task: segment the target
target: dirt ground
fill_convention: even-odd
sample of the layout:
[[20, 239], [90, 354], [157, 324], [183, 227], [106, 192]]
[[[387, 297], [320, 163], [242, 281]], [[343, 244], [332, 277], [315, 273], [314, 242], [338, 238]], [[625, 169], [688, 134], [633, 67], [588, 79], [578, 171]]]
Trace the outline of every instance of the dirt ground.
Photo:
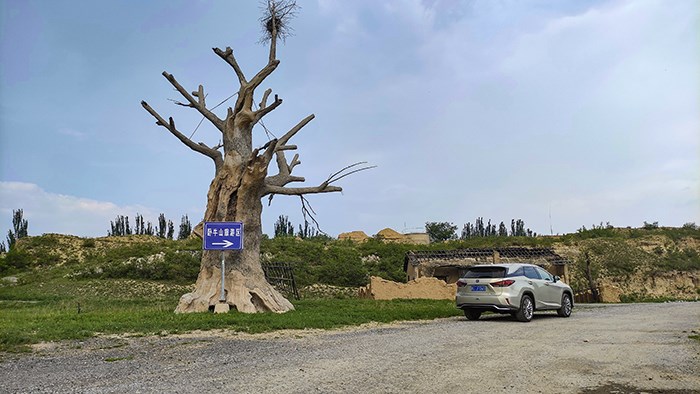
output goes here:
[[331, 331], [300, 331], [253, 335], [224, 332], [202, 332], [176, 336], [130, 338], [114, 337], [40, 345], [30, 354], [4, 356], [0, 366], [0, 392], [15, 393], [126, 393], [180, 393], [203, 392], [268, 393], [404, 393], [408, 392], [593, 393], [700, 393], [700, 342], [688, 337], [700, 334], [700, 303], [666, 303], [584, 306], [577, 306], [571, 318], [560, 318], [551, 313], [537, 314], [531, 323], [519, 323], [508, 317], [493, 315], [477, 321], [468, 321], [462, 317], [423, 322], [409, 322]]

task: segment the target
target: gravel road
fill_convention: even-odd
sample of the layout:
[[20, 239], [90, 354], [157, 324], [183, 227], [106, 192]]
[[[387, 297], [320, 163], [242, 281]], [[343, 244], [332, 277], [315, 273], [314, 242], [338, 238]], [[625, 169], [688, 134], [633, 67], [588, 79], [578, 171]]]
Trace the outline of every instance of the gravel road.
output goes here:
[[178, 336], [128, 338], [113, 337], [41, 345], [31, 354], [5, 356], [0, 364], [0, 392], [161, 393], [226, 392], [245, 393], [328, 393], [485, 392], [528, 393], [633, 392], [700, 393], [700, 342], [687, 338], [700, 332], [700, 303], [666, 303], [662, 304], [587, 305], [576, 307], [570, 319], [560, 318], [553, 314], [537, 314], [531, 323], [520, 323], [503, 316], [487, 316], [478, 321], [468, 321], [462, 317], [423, 322], [409, 322], [332, 331], [302, 331], [257, 335], [204, 332]]

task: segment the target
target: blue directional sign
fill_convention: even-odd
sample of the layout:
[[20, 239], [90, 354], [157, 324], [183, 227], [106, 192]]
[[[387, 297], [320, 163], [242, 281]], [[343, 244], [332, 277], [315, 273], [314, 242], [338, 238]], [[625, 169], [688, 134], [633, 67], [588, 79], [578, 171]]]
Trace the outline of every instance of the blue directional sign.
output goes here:
[[243, 249], [243, 223], [239, 222], [204, 222], [204, 229], [203, 246], [204, 250], [239, 250]]

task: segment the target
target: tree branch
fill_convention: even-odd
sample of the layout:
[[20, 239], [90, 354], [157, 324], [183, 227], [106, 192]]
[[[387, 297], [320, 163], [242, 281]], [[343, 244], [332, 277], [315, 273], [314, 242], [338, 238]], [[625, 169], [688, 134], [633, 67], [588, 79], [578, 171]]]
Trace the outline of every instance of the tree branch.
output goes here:
[[203, 86], [200, 84], [197, 91], [192, 93], [193, 96], [197, 97], [199, 105], [204, 108], [206, 108], [206, 104], [205, 102], [206, 96], [204, 93]]
[[[276, 96], [275, 94], [275, 99], [273, 103], [269, 106], [262, 106], [259, 110], [255, 112], [255, 122], [257, 122], [263, 117], [267, 114], [271, 112], [275, 109], [280, 105], [282, 104], [282, 99], [278, 98], [277, 94]], [[263, 100], [266, 100], [266, 96], [265, 96]], [[266, 95], [269, 90], [264, 93], [266, 93]], [[263, 103], [260, 104], [264, 104], [264, 101]]]
[[247, 81], [243, 72], [236, 60], [230, 47], [227, 47], [225, 52], [218, 48], [212, 48], [214, 52], [230, 65], [231, 65], [235, 72], [238, 78], [241, 86], [247, 85]]
[[292, 160], [288, 167], [290, 173], [292, 172], [294, 167], [297, 165], [301, 164], [301, 161], [297, 159], [299, 159], [299, 154], [295, 154], [295, 155]]
[[330, 175], [326, 181], [328, 184], [333, 183], [349, 175], [362, 171], [372, 169], [378, 166], [368, 166], [356, 169], [352, 171], [345, 173], [344, 172], [354, 167], [361, 166], [359, 165], [367, 164], [367, 162], [357, 162], [345, 167], [337, 172]]
[[325, 234], [320, 228], [320, 226], [318, 222], [315, 218], [316, 213], [313, 209], [308, 201], [302, 194], [300, 197], [302, 208], [302, 214], [306, 225], [308, 222], [307, 217], [310, 217], [316, 227], [317, 230]]
[[[367, 166], [356, 169], [367, 162], [360, 162], [352, 164], [332, 174], [323, 182], [319, 185], [314, 187], [287, 188], [280, 185], [278, 181], [287, 182], [281, 184], [283, 185], [289, 182], [291, 171], [287, 171], [282, 167], [278, 156], [278, 167], [280, 167], [280, 173], [276, 176], [266, 179], [266, 184], [265, 191], [263, 195], [270, 194], [297, 195], [332, 192], [342, 191], [342, 188], [330, 184], [336, 182], [345, 177], [354, 174], [358, 172], [376, 168], [376, 166]], [[345, 172], [353, 168], [357, 168], [352, 171]], [[295, 156], [293, 163], [298, 159]], [[278, 155], [283, 153], [278, 151]]]
[[259, 86], [277, 67], [281, 61], [275, 59], [270, 61], [267, 65], [256, 74], [246, 86], [247, 89], [253, 90]]
[[278, 169], [278, 174], [266, 178], [266, 184], [272, 186], [282, 187], [291, 182], [303, 182], [306, 180], [302, 177], [294, 177], [290, 175], [294, 167], [301, 163], [298, 154], [295, 155], [291, 163], [287, 164], [284, 152], [286, 150], [292, 150], [297, 148], [296, 145], [287, 145], [286, 143], [307, 124], [314, 118], [313, 113], [302, 120], [279, 139], [278, 140], [275, 148], [277, 165]]
[[224, 127], [224, 122], [220, 119], [203, 105], [204, 101], [203, 92], [203, 87], [200, 91], [202, 96], [198, 97], [200, 101], [196, 101], [193, 96], [188, 93], [177, 81], [174, 76], [165, 71], [161, 74], [181, 93], [182, 96], [186, 98], [190, 105], [188, 105], [196, 109], [216, 127], [223, 133]]
[[333, 192], [342, 192], [342, 187], [332, 186], [325, 183], [314, 187], [308, 187], [290, 188], [271, 185], [266, 185], [264, 191], [263, 196], [270, 194], [291, 195], [296, 195], [313, 194]]
[[278, 28], [276, 25], [276, 17], [273, 17], [271, 20], [273, 26], [271, 36], [270, 48], [269, 55], [269, 63], [271, 63], [276, 60], [276, 47], [278, 32]]
[[265, 149], [265, 153], [264, 151], [263, 156], [268, 164], [271, 161], [272, 157], [275, 152], [278, 141], [277, 139], [273, 139], [268, 142], [264, 147]]
[[156, 124], [165, 128], [183, 143], [191, 149], [211, 158], [215, 163], [217, 171], [223, 164], [223, 159], [221, 153], [215, 149], [212, 149], [202, 142], [196, 143], [177, 130], [172, 116], [167, 123], [147, 102], [143, 101], [142, 100], [141, 104], [147, 112], [148, 112], [157, 120]]
[[292, 176], [291, 173], [294, 167], [301, 163], [298, 159], [299, 155], [297, 154], [293, 157], [292, 163], [288, 164], [283, 151], [277, 150], [275, 154], [277, 166], [279, 171], [276, 175], [267, 177], [265, 180], [266, 185], [278, 186], [282, 187], [292, 182], [305, 182], [305, 178], [303, 177]]
[[265, 92], [264, 91], [263, 97], [259, 105], [260, 110], [264, 109], [267, 105], [267, 100], [272, 91], [273, 90], [268, 88]]
[[279, 147], [286, 146], [286, 143], [298, 132], [312, 120], [314, 119], [315, 115], [311, 114], [302, 120], [285, 134], [278, 140], [278, 151]]

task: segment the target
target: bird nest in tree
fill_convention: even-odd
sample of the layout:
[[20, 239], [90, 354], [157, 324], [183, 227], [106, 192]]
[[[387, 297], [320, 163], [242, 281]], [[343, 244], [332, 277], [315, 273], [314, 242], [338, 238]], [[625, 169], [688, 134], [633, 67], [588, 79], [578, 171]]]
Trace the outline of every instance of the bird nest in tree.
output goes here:
[[270, 35], [274, 34], [274, 31], [279, 28], [282, 24], [282, 20], [280, 18], [276, 17], [274, 18], [270, 17], [265, 24], [266, 32]]
[[263, 29], [261, 42], [266, 42], [273, 38], [280, 38], [284, 39], [292, 34], [292, 29], [290, 26], [291, 19], [294, 18], [299, 7], [294, 0], [269, 0], [264, 2], [261, 7], [263, 14], [260, 20]]

